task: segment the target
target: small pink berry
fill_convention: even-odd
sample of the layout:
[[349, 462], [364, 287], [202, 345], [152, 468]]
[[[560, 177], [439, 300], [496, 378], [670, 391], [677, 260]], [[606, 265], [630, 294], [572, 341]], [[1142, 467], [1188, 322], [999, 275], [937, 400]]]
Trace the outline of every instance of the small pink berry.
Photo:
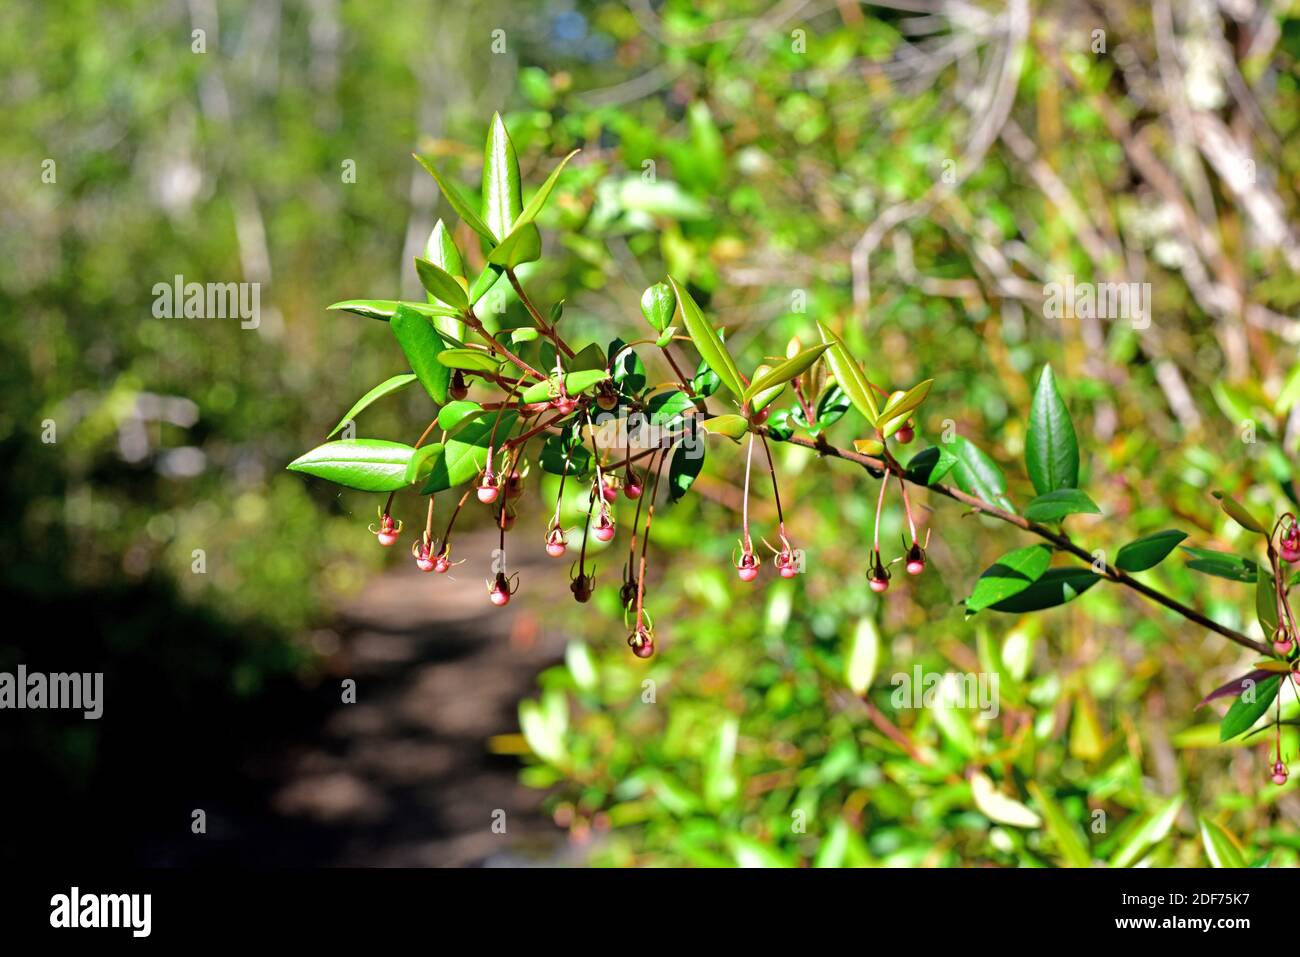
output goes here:
[[906, 559], [906, 570], [909, 575], [919, 575], [924, 571], [925, 565], [925, 553], [919, 543], [914, 543], [908, 552]]
[[758, 570], [756, 566], [740, 566], [738, 569], [738, 574], [741, 580], [748, 583], [754, 581], [758, 575]]
[[780, 567], [780, 576], [787, 579], [793, 578], [797, 573], [795, 566], [787, 564]]
[[396, 532], [388, 531], [380, 531], [377, 535], [377, 539], [380, 544], [385, 547], [390, 547], [399, 540], [399, 536]]
[[379, 543], [384, 547], [390, 547], [398, 541], [402, 524], [394, 520], [390, 514], [383, 512], [380, 517], [380, 525], [377, 530], [373, 524], [369, 528], [376, 536]]
[[629, 478], [624, 484], [623, 489], [624, 493], [628, 499], [634, 500], [639, 499], [643, 492], [641, 485], [633, 478]]
[[570, 398], [566, 397], [562, 397], [554, 402], [554, 407], [561, 416], [566, 416], [572, 413], [576, 406], [575, 402]]
[[616, 501], [618, 496], [618, 491], [614, 484], [610, 482], [606, 482], [602, 487], [601, 492], [602, 496], [606, 502], [612, 503]]
[[633, 653], [639, 658], [644, 659], [650, 658], [654, 653], [654, 645], [652, 640], [646, 639], [632, 646]]
[[561, 557], [566, 553], [566, 544], [562, 542], [556, 543], [550, 543], [546, 545], [546, 551], [548, 556], [556, 558]]
[[499, 572], [489, 589], [489, 596], [492, 603], [498, 607], [502, 607], [509, 603], [511, 595], [511, 588], [510, 583], [503, 572]]
[[493, 604], [500, 607], [508, 604], [510, 597], [508, 592], [501, 590], [495, 589], [490, 592], [490, 599]]
[[615, 527], [613, 522], [606, 516], [602, 516], [600, 521], [593, 530], [593, 534], [599, 542], [608, 542], [612, 540], [615, 534]]
[[551, 529], [546, 538], [546, 548], [547, 554], [551, 557], [560, 557], [565, 554], [567, 543], [562, 528], [556, 526]]
[[1280, 554], [1283, 559], [1289, 563], [1295, 563], [1300, 560], [1300, 545], [1294, 544], [1284, 540], [1280, 549]]
[[869, 585], [872, 591], [878, 593], [882, 593], [887, 590], [889, 584], [888, 579], [882, 578], [873, 578], [869, 580]]
[[489, 485], [485, 484], [479, 486], [476, 491], [477, 499], [484, 504], [492, 504], [497, 500], [499, 492], [498, 488], [494, 485]]
[[895, 433], [895, 437], [901, 444], [908, 444], [912, 442], [914, 438], [914, 429], [909, 425], [904, 425]]
[[1286, 783], [1288, 776], [1288, 770], [1285, 764], [1281, 761], [1277, 761], [1273, 766], [1271, 773], [1271, 779], [1273, 783], [1280, 786]]
[[1293, 639], [1288, 636], [1282, 639], [1273, 641], [1273, 647], [1276, 653], [1282, 656], [1286, 656], [1290, 653], [1293, 646]]
[[444, 555], [440, 555], [435, 560], [434, 569], [435, 573], [444, 574], [450, 569], [450, 562]]

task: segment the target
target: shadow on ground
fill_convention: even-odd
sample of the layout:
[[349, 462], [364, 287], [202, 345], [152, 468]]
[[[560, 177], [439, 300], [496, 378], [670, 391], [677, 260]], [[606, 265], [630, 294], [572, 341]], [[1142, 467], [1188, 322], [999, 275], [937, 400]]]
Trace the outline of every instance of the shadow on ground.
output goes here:
[[[578, 862], [564, 836], [541, 811], [541, 794], [518, 784], [518, 760], [488, 752], [490, 737], [518, 732], [517, 702], [532, 691], [537, 673], [562, 658], [564, 637], [543, 626], [536, 613], [548, 594], [564, 594], [564, 567], [544, 559], [518, 568], [529, 586], [504, 610], [489, 605], [483, 581], [493, 542], [487, 533], [460, 541], [460, 554], [475, 557], [448, 576], [422, 575], [407, 561], [377, 579], [319, 638], [333, 650], [321, 681], [312, 689], [282, 678], [243, 702], [212, 693], [214, 680], [177, 683], [174, 656], [204, 656], [204, 672], [222, 677], [235, 643], [219, 622], [160, 593], [129, 592], [22, 600], [49, 620], [85, 623], [84, 637], [50, 641], [39, 633], [12, 648], [31, 670], [105, 670], [105, 711], [100, 721], [83, 721], [65, 712], [7, 712], [0, 749], [17, 773], [7, 782], [0, 808], [17, 828], [0, 848], [0, 859], [18, 862], [36, 854], [72, 863], [161, 866], [521, 866]], [[206, 834], [192, 833], [193, 810], [205, 812]], [[356, 703], [343, 703], [344, 680], [356, 681]]]

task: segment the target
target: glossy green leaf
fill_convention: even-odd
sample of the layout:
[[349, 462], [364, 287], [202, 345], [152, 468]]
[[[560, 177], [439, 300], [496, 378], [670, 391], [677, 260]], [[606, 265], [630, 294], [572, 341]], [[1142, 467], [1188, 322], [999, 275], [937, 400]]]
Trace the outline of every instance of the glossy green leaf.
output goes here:
[[1200, 835], [1210, 866], [1214, 868], [1243, 868], [1248, 865], [1239, 843], [1227, 830], [1208, 818], [1202, 816], [1199, 820]]
[[721, 337], [704, 316], [701, 310], [687, 291], [670, 276], [669, 281], [679, 305], [684, 326], [704, 361], [719, 378], [721, 383], [738, 398], [743, 395], [744, 389], [740, 374]]
[[749, 424], [747, 417], [735, 414], [723, 414], [710, 419], [703, 424], [703, 428], [711, 434], [721, 435], [738, 442], [748, 430]]
[[494, 354], [481, 349], [468, 348], [442, 350], [438, 355], [438, 361], [448, 368], [468, 371], [487, 372], [494, 373], [498, 371], [502, 363]]
[[[757, 414], [778, 397], [786, 388], [787, 383], [778, 383], [768, 388], [762, 389], [756, 392], [746, 400], [749, 404], [749, 410], [751, 414]], [[767, 376], [772, 370], [768, 365], [762, 364], [753, 373], [755, 379]]]
[[892, 394], [880, 410], [879, 421], [885, 424], [880, 428], [888, 437], [898, 430], [924, 401], [933, 385], [933, 379], [927, 379], [907, 391]]
[[416, 449], [409, 460], [405, 474], [406, 484], [414, 484], [427, 478], [434, 466], [436, 459], [444, 453], [444, 447], [439, 443], [433, 443]]
[[944, 446], [933, 446], [917, 452], [908, 463], [906, 475], [909, 480], [923, 484], [930, 485], [940, 482], [958, 462], [957, 457]]
[[469, 287], [468, 298], [470, 305], [474, 305], [495, 286], [502, 276], [504, 271], [501, 266], [489, 263]]
[[[426, 243], [424, 258], [454, 278], [462, 279], [466, 276], [462, 257], [442, 219], [438, 219]], [[436, 327], [462, 343], [465, 338], [465, 324], [459, 317], [457, 311], [448, 303], [438, 300], [431, 292], [427, 294], [435, 305], [440, 305], [454, 313], [453, 317], [441, 318], [434, 323]]]
[[609, 346], [609, 361], [613, 381], [620, 391], [627, 395], [639, 395], [646, 385], [646, 368], [639, 355], [621, 339], [615, 339]]
[[499, 241], [509, 235], [515, 221], [522, 212], [522, 193], [520, 173], [515, 149], [499, 113], [493, 113], [485, 145], [482, 181], [482, 220]]
[[492, 250], [488, 257], [488, 263], [506, 269], [513, 269], [522, 264], [535, 261], [541, 257], [541, 238], [536, 226], [532, 224], [524, 224], [517, 227]]
[[[610, 378], [610, 373], [604, 369], [573, 372], [563, 376], [563, 392], [572, 398], [592, 389], [596, 385]], [[521, 394], [521, 401], [527, 403], [535, 403], [548, 401], [560, 395], [560, 377], [554, 376], [546, 380], [532, 384]]]
[[1199, 572], [1224, 579], [1247, 583], [1255, 583], [1257, 576], [1258, 566], [1253, 560], [1229, 553], [1186, 546], [1181, 546], [1181, 550], [1193, 557], [1186, 567]]
[[684, 415], [693, 413], [696, 407], [690, 396], [679, 390], [674, 389], [656, 393], [650, 397], [647, 403], [647, 409], [652, 425], [666, 425], [677, 420]]
[[841, 386], [833, 381], [819, 396], [815, 410], [816, 422], [811, 428], [814, 434], [818, 434], [842, 418], [851, 406], [851, 402]]
[[705, 444], [697, 435], [678, 443], [675, 447], [669, 467], [669, 496], [671, 501], [678, 501], [685, 495], [702, 469], [705, 457]]
[[312, 475], [346, 487], [368, 492], [390, 492], [404, 487], [407, 464], [415, 449], [405, 444], [373, 439], [339, 440], [328, 442], [304, 454], [288, 465], [286, 469]]
[[819, 321], [818, 325], [823, 341], [830, 346], [825, 355], [827, 363], [838, 384], [854, 406], [873, 427], [879, 419], [879, 409], [873, 394], [873, 387], [848, 350], [844, 342], [835, 332]]
[[441, 192], [456, 213], [474, 232], [494, 246], [497, 242], [497, 238], [472, 205], [455, 186], [448, 181], [432, 163], [417, 154], [413, 154], [417, 160], [434, 178]]
[[486, 463], [488, 444], [494, 440], [498, 448], [510, 434], [517, 418], [515, 412], [504, 412], [499, 416], [486, 416], [471, 420], [445, 441], [443, 454], [436, 459], [420, 494], [431, 494], [455, 487], [473, 479], [482, 471]]
[[459, 315], [455, 310], [429, 303], [407, 302], [388, 300], [365, 300], [355, 299], [333, 303], [326, 309], [346, 311], [365, 317], [388, 321], [399, 306], [404, 305], [413, 310], [429, 316], [440, 317], [455, 317]]
[[1024, 590], [1041, 578], [1048, 568], [1051, 558], [1051, 549], [1043, 544], [1035, 544], [1018, 549], [1002, 556], [981, 575], [965, 604], [968, 612], [975, 612], [1011, 597]]
[[647, 322], [658, 332], [663, 333], [669, 328], [676, 309], [676, 298], [670, 286], [661, 281], [645, 289], [641, 299], [641, 311]]
[[1280, 674], [1275, 674], [1256, 683], [1250, 684], [1236, 697], [1220, 724], [1220, 741], [1227, 741], [1251, 729], [1259, 718], [1266, 713], [1277, 695], [1284, 676]]
[[520, 327], [510, 330], [510, 336], [512, 344], [520, 344], [537, 340], [540, 334], [536, 328], [532, 327]]
[[990, 606], [993, 611], [1016, 614], [1043, 610], [1064, 604], [1074, 599], [1101, 580], [1101, 576], [1083, 568], [1054, 568], [1048, 570], [1036, 581], [1027, 588], [1015, 595]]
[[539, 465], [546, 472], [557, 475], [567, 474], [573, 476], [583, 476], [591, 469], [591, 451], [581, 444], [571, 445], [558, 435], [550, 435], [544, 443], [539, 458]]
[[953, 479], [962, 491], [1014, 514], [1015, 510], [1006, 493], [1006, 480], [999, 466], [984, 452], [963, 436], [958, 435], [945, 445], [958, 460], [951, 470]]
[[399, 390], [417, 379], [417, 375], [410, 373], [405, 373], [391, 377], [373, 388], [356, 401], [331, 432], [327, 435], [327, 439], [338, 433], [350, 421], [363, 410], [378, 399]]
[[1186, 537], [1186, 533], [1176, 530], [1163, 530], [1139, 538], [1121, 547], [1115, 559], [1115, 566], [1127, 572], [1138, 572], [1147, 570], [1159, 564]]
[[462, 280], [458, 280], [441, 268], [427, 260], [416, 257], [415, 262], [418, 278], [429, 294], [453, 307], [463, 309], [469, 306], [468, 296]]
[[442, 339], [432, 325], [432, 320], [404, 306], [400, 306], [393, 316], [390, 327], [414, 373], [430, 396], [437, 403], [442, 404], [448, 401], [451, 374], [451, 370], [438, 359], [444, 345]]
[[1073, 488], [1062, 488], [1038, 496], [1027, 505], [1024, 517], [1035, 522], [1056, 522], [1069, 515], [1078, 514], [1100, 514], [1100, 509], [1084, 492]]
[[760, 377], [756, 374], [754, 380], [742, 395], [742, 403], [749, 403], [756, 395], [781, 386], [793, 379], [804, 374], [822, 355], [831, 346], [828, 342], [802, 351], [795, 356], [782, 362]]
[[446, 404], [438, 413], [438, 428], [449, 432], [455, 429], [463, 422], [484, 412], [483, 408], [479, 403], [467, 400], [457, 400]]
[[1040, 495], [1063, 488], [1074, 488], [1078, 486], [1079, 454], [1076, 436], [1068, 411], [1060, 396], [1050, 365], [1046, 365], [1042, 371], [1032, 402], [1025, 451], [1026, 467], [1035, 489]]

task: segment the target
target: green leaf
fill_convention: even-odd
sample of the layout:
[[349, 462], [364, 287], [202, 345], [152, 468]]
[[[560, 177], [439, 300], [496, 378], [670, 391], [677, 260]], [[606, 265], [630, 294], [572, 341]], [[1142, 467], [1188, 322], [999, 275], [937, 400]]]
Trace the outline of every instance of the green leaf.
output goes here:
[[719, 378], [722, 384], [738, 398], [743, 395], [744, 389], [739, 372], [720, 335], [707, 320], [689, 293], [670, 276], [669, 280], [680, 307], [684, 325], [702, 358]]
[[908, 463], [906, 477], [911, 481], [927, 485], [937, 484], [959, 462], [956, 456], [945, 448], [932, 446], [916, 453]]
[[637, 395], [646, 387], [646, 369], [639, 355], [621, 339], [615, 339], [610, 343], [608, 355], [613, 381], [620, 391], [627, 395]]
[[519, 216], [515, 218], [514, 228], [517, 230], [521, 224], [531, 223], [541, 211], [558, 181], [560, 175], [567, 164], [580, 150], [575, 148], [563, 158], [523, 209]]
[[676, 309], [676, 298], [670, 286], [661, 281], [645, 289], [641, 299], [641, 310], [647, 322], [658, 332], [662, 334], [669, 327]]
[[[563, 377], [564, 393], [571, 397], [575, 397], [592, 388], [599, 383], [609, 379], [611, 374], [603, 369], [597, 370], [586, 370], [569, 373]], [[557, 375], [550, 378], [533, 384], [522, 393], [520, 400], [525, 403], [546, 402], [560, 394], [560, 379]]]
[[432, 325], [432, 320], [411, 310], [401, 305], [391, 320], [390, 326], [413, 371], [431, 398], [440, 405], [448, 401], [451, 370], [438, 359], [444, 345], [442, 339]]
[[439, 362], [448, 368], [468, 371], [487, 372], [496, 373], [501, 365], [501, 361], [486, 350], [471, 348], [446, 349], [438, 353], [437, 357]]
[[570, 372], [593, 370], [606, 370], [608, 365], [607, 352], [594, 342], [588, 344], [581, 349], [568, 361], [567, 365]]
[[446, 404], [438, 413], [438, 425], [440, 429], [450, 432], [463, 422], [485, 412], [479, 403], [467, 400], [458, 400]]
[[407, 485], [413, 484], [427, 477], [432, 470], [435, 460], [444, 453], [444, 446], [439, 443], [433, 443], [421, 447], [415, 450], [408, 463], [405, 475]]
[[468, 293], [469, 304], [474, 305], [495, 286], [503, 274], [503, 268], [495, 264], [489, 263], [470, 286]]
[[329, 434], [328, 439], [343, 429], [345, 425], [364, 409], [378, 399], [399, 390], [417, 379], [417, 375], [410, 373], [405, 373], [391, 377], [370, 390], [353, 405]]
[[1030, 502], [1025, 511], [1025, 517], [1034, 522], [1056, 522], [1071, 514], [1100, 514], [1100, 509], [1084, 492], [1073, 488], [1063, 488], [1040, 495]]
[[499, 424], [495, 415], [472, 420], [444, 443], [444, 452], [434, 463], [420, 494], [432, 494], [460, 485], [473, 479], [481, 472], [486, 463], [488, 445], [494, 434], [497, 447], [506, 440], [517, 419], [517, 414], [509, 411], [501, 414]]
[[756, 375], [755, 379], [742, 395], [742, 404], [750, 402], [756, 395], [781, 386], [806, 372], [822, 355], [831, 346], [828, 342], [805, 350], [779, 364], [760, 377]]
[[1216, 490], [1212, 495], [1219, 501], [1223, 511], [1236, 521], [1240, 525], [1249, 531], [1264, 535], [1269, 534], [1264, 526], [1242, 505], [1234, 499]]
[[418, 278], [428, 293], [451, 306], [462, 309], [468, 308], [469, 302], [466, 289], [462, 284], [463, 280], [458, 280], [441, 268], [427, 260], [417, 257], [415, 261]]
[[[841, 386], [834, 382], [823, 390], [818, 400], [815, 411], [816, 423], [812, 428], [817, 435], [843, 417], [852, 404]], [[803, 411], [799, 408], [801, 418]]]
[[1015, 510], [1006, 493], [1006, 481], [1001, 469], [988, 455], [963, 436], [958, 435], [946, 444], [958, 460], [952, 469], [953, 479], [961, 490], [1014, 514]]
[[1276, 589], [1272, 573], [1265, 571], [1257, 572], [1256, 593], [1256, 615], [1266, 637], [1271, 637], [1276, 631], [1279, 625]]
[[1266, 713], [1278, 693], [1283, 674], [1276, 674], [1245, 688], [1235, 699], [1220, 724], [1220, 741], [1227, 741], [1251, 729], [1259, 718]]
[[1186, 537], [1186, 533], [1173, 529], [1156, 532], [1139, 538], [1121, 547], [1115, 560], [1115, 566], [1127, 572], [1138, 572], [1147, 570], [1157, 565]]
[[1048, 570], [1034, 583], [1016, 595], [992, 605], [991, 610], [1007, 613], [1023, 613], [1047, 609], [1069, 602], [1101, 580], [1101, 576], [1083, 568], [1054, 568]]
[[873, 387], [852, 356], [841, 338], [819, 320], [818, 325], [823, 341], [830, 346], [826, 354], [826, 361], [837, 383], [860, 413], [874, 428], [880, 416], [873, 392]]
[[771, 414], [765, 425], [767, 436], [775, 441], [787, 441], [794, 433], [793, 417], [790, 409], [782, 408]]
[[968, 613], [973, 613], [1015, 595], [1029, 587], [1047, 571], [1051, 558], [1051, 550], [1046, 544], [1035, 544], [1018, 549], [1004, 555], [981, 575], [965, 604]]
[[703, 424], [703, 428], [711, 434], [722, 435], [738, 443], [743, 435], [748, 431], [749, 422], [746, 417], [735, 414], [726, 414], [711, 418]]
[[1086, 840], [1076, 824], [1047, 792], [1031, 781], [1026, 786], [1031, 796], [1041, 811], [1048, 832], [1054, 840], [1057, 850], [1068, 866], [1086, 868], [1092, 865], [1091, 855]]
[[482, 185], [483, 220], [498, 240], [503, 239], [509, 235], [515, 221], [522, 213], [521, 179], [515, 149], [499, 113], [494, 113], [485, 145]]
[[879, 419], [886, 424], [881, 430], [887, 437], [901, 428], [913, 411], [921, 405], [927, 396], [933, 384], [933, 379], [927, 379], [905, 392], [897, 392], [891, 395], [880, 412]]
[[497, 238], [461, 192], [446, 179], [432, 163], [417, 154], [413, 154], [417, 160], [434, 178], [441, 192], [453, 209], [470, 228], [492, 246], [496, 246]]
[[511, 342], [515, 344], [520, 344], [537, 340], [540, 334], [537, 328], [531, 327], [519, 327], [511, 330], [510, 333]]
[[647, 408], [651, 425], [666, 425], [677, 420], [683, 415], [693, 413], [695, 406], [690, 396], [679, 390], [668, 390], [652, 395], [647, 403]]
[[[786, 383], [780, 383], [757, 392], [748, 399], [750, 414], [756, 414], [761, 411], [781, 394], [786, 387]], [[767, 376], [771, 369], [768, 365], [762, 364], [752, 373], [755, 379]]]
[[488, 256], [488, 263], [499, 267], [513, 269], [524, 263], [536, 261], [541, 256], [541, 237], [536, 226], [532, 224], [523, 224], [514, 229]]
[[1079, 456], [1076, 436], [1068, 411], [1059, 394], [1050, 365], [1046, 365], [1041, 373], [1031, 407], [1025, 453], [1026, 467], [1035, 489], [1040, 495], [1063, 488], [1076, 488], [1078, 484]]
[[684, 496], [702, 469], [705, 457], [705, 443], [696, 435], [676, 445], [672, 457], [669, 468], [669, 492], [670, 500], [676, 502]]
[[[462, 257], [442, 219], [438, 219], [426, 243], [424, 258], [454, 278], [463, 279], [465, 275]], [[447, 303], [437, 299], [432, 293], [427, 293], [435, 305], [441, 305], [454, 315], [435, 322], [435, 327], [462, 343], [465, 338], [465, 324], [459, 317], [458, 312]]]
[[1164, 840], [1171, 829], [1182, 806], [1183, 800], [1181, 794], [1169, 799], [1132, 831], [1111, 857], [1109, 863], [1113, 867], [1123, 868], [1130, 867], [1139, 861], [1146, 850]]
[[288, 465], [286, 469], [312, 475], [349, 488], [372, 492], [390, 492], [404, 487], [407, 464], [414, 450], [410, 445], [374, 439], [340, 440], [328, 442], [306, 453]]
[[364, 317], [388, 321], [399, 306], [405, 305], [412, 310], [428, 316], [439, 317], [458, 317], [459, 313], [451, 309], [429, 303], [407, 302], [388, 300], [367, 300], [355, 299], [333, 303], [326, 309], [347, 311]]
[[1247, 863], [1239, 843], [1229, 832], [1208, 818], [1202, 816], [1199, 820], [1200, 835], [1210, 866], [1214, 868], [1246, 868]]
[[1186, 546], [1181, 546], [1181, 550], [1191, 556], [1193, 560], [1188, 562], [1187, 567], [1205, 574], [1230, 580], [1248, 583], [1256, 583], [1258, 567], [1253, 560], [1229, 553]]
[[565, 474], [567, 461], [567, 474], [574, 476], [583, 476], [589, 471], [591, 464], [591, 452], [584, 445], [578, 444], [570, 446], [560, 435], [550, 435], [544, 443], [539, 458], [539, 465], [546, 472], [557, 475]]

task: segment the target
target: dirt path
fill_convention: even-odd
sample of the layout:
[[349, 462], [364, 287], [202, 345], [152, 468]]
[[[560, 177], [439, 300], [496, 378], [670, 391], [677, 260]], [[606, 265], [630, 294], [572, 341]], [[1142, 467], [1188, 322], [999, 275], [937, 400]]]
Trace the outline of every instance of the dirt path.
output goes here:
[[[409, 561], [398, 563], [344, 609], [335, 628], [320, 637], [328, 644], [338, 640], [329, 675], [311, 696], [325, 711], [300, 740], [277, 743], [250, 763], [248, 771], [269, 806], [220, 809], [213, 836], [226, 829], [264, 863], [333, 866], [520, 866], [571, 862], [565, 838], [541, 810], [541, 794], [519, 784], [517, 759], [489, 754], [488, 738], [518, 732], [517, 701], [533, 692], [536, 673], [561, 659], [565, 642], [557, 630], [543, 627], [536, 613], [566, 583], [566, 564], [537, 555], [511, 569], [522, 572], [526, 587], [505, 610], [489, 605], [484, 584], [494, 537], [486, 531], [462, 538], [456, 552], [469, 560], [447, 576], [421, 575]], [[342, 681], [356, 681], [356, 703], [342, 704]], [[493, 830], [504, 810], [505, 834]]]

